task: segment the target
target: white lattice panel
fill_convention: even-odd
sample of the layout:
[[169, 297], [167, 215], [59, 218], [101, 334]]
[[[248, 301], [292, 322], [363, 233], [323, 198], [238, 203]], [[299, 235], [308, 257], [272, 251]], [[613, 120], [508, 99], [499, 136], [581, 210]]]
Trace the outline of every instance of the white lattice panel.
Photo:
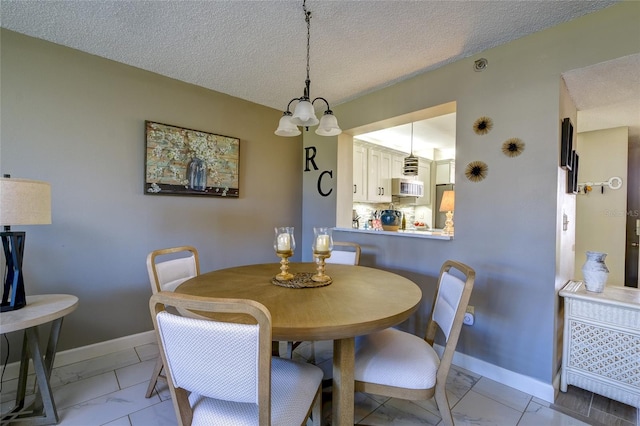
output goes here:
[[561, 384], [561, 390], [566, 391], [568, 385], [574, 385], [630, 405], [640, 408], [640, 290], [620, 287], [606, 289], [601, 293], [587, 293], [581, 282], [569, 282], [559, 294], [565, 298], [565, 316]]
[[569, 359], [568, 366], [575, 368], [616, 381], [640, 388], [640, 336], [601, 327], [578, 321], [570, 321]]

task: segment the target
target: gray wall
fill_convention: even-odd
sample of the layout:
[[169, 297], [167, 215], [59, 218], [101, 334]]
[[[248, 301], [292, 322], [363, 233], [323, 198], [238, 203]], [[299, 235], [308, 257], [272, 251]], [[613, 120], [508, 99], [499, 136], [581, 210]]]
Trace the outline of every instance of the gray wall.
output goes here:
[[[362, 264], [391, 270], [418, 281], [426, 298], [423, 308], [405, 327], [417, 331], [425, 326], [437, 274], [443, 261], [450, 257], [467, 263], [477, 270], [477, 279], [470, 303], [475, 306], [476, 325], [465, 327], [458, 346], [459, 352], [550, 385], [559, 367], [557, 338], [561, 320], [557, 291], [573, 274], [575, 233], [573, 229], [562, 231], [562, 212], [568, 213], [571, 227], [575, 226], [575, 196], [565, 194], [565, 172], [558, 167], [561, 117], [571, 116], [575, 124], [575, 109], [567, 98], [561, 79], [562, 72], [640, 52], [637, 23], [640, 19], [640, 3], [626, 2], [612, 7], [429, 72], [333, 108], [342, 128], [348, 133], [350, 129], [453, 101], [457, 101], [457, 130], [455, 237], [453, 241], [445, 241], [340, 232], [334, 238], [354, 241], [363, 245]], [[334, 201], [313, 195], [314, 175], [304, 174], [303, 212], [310, 215], [329, 210]], [[465, 166], [475, 159], [487, 162], [489, 169], [487, 179], [478, 183], [471, 182], [464, 177]], [[501, 144], [510, 137], [520, 137], [526, 144], [524, 154], [510, 159], [501, 153]], [[472, 131], [472, 125], [479, 116], [492, 117], [495, 126], [489, 134], [480, 137]], [[351, 190], [350, 175], [337, 180], [337, 198]], [[479, 73], [473, 71], [473, 61], [481, 57], [489, 59], [488, 69]], [[304, 146], [320, 145], [311, 134], [304, 133]], [[324, 142], [328, 155], [335, 150], [338, 138]]]
[[[25, 273], [28, 293], [71, 293], [80, 296], [80, 308], [66, 319], [60, 350], [76, 347], [152, 329], [146, 304], [150, 289], [144, 265], [146, 254], [155, 248], [191, 243], [201, 251], [203, 271], [246, 263], [277, 261], [270, 249], [274, 225], [294, 225], [300, 246], [295, 257], [309, 257], [311, 226], [334, 225], [338, 191], [350, 191], [350, 174], [337, 175], [337, 138], [318, 138], [311, 132], [303, 134], [305, 147], [316, 146], [319, 170], [304, 172], [304, 153], [298, 140], [273, 136], [280, 112], [72, 50], [3, 30], [1, 34], [1, 122], [0, 173], [52, 182], [53, 225], [26, 227]], [[560, 73], [640, 51], [637, 23], [640, 19], [640, 2], [625, 2], [607, 9], [430, 72], [333, 108], [344, 130], [452, 101], [458, 101], [458, 148], [456, 186], [455, 240], [449, 242], [348, 234], [343, 237], [363, 244], [362, 264], [393, 270], [420, 283], [427, 301], [432, 295], [436, 275], [443, 260], [454, 257], [475, 267], [479, 275], [471, 302], [476, 306], [476, 325], [464, 330], [458, 350], [488, 363], [550, 383], [557, 369], [558, 289], [573, 271], [572, 233], [561, 232], [561, 211], [575, 203], [575, 196], [564, 196], [563, 175], [558, 165], [561, 88]], [[240, 200], [147, 196], [142, 194], [145, 119], [241, 138]], [[478, 159], [489, 164], [489, 175], [484, 182], [472, 183], [463, 178], [465, 164]], [[512, 160], [499, 152], [502, 141], [518, 136], [527, 144], [524, 154]], [[327, 198], [317, 194], [317, 179], [324, 170], [333, 170], [334, 191]], [[487, 136], [476, 136], [470, 126], [481, 114], [492, 118], [496, 126]], [[415, 330], [424, 328], [429, 303], [404, 326]], [[474, 74], [471, 63], [482, 55], [490, 61], [487, 71]]]
[[[8, 31], [1, 30], [1, 173], [50, 182], [52, 187], [52, 225], [13, 228], [26, 231], [24, 271], [27, 294], [70, 293], [80, 297], [79, 308], [65, 320], [60, 343], [61, 351], [153, 329], [147, 305], [151, 292], [145, 265], [146, 255], [153, 249], [186, 244], [194, 245], [200, 251], [202, 271], [242, 264], [279, 261], [272, 249], [273, 226], [289, 225], [301, 229], [300, 138], [281, 138], [273, 134], [281, 112], [70, 49]], [[144, 128], [145, 119], [240, 138], [240, 198], [236, 199], [153, 196], [143, 194], [145, 145]]]

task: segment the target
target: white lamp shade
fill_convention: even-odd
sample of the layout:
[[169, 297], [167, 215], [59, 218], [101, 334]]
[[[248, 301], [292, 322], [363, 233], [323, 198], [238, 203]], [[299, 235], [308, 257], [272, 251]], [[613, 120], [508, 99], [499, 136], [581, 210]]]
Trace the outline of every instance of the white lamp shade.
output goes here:
[[455, 193], [455, 191], [444, 191], [439, 210], [441, 212], [445, 212], [454, 211]]
[[51, 191], [50, 184], [46, 182], [32, 180], [12, 178], [0, 178], [0, 225], [24, 225], [47, 224], [51, 224]]
[[293, 114], [292, 121], [295, 125], [306, 127], [318, 125], [319, 121], [316, 116], [313, 106], [310, 101], [300, 101], [296, 106]]
[[342, 133], [342, 131], [338, 125], [337, 118], [333, 114], [329, 113], [325, 113], [322, 117], [318, 128], [315, 133], [322, 136], [334, 136], [338, 135]]
[[279, 121], [279, 125], [275, 132], [275, 134], [279, 136], [290, 137], [297, 136], [301, 134], [301, 132], [297, 126], [293, 123], [291, 115], [283, 115]]

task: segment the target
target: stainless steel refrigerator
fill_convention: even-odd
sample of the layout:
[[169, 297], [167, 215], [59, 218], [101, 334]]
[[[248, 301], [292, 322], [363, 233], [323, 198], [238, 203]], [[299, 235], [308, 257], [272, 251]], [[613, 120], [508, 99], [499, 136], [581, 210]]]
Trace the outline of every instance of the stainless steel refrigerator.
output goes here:
[[435, 214], [435, 218], [434, 229], [444, 229], [446, 217], [445, 212], [439, 212], [441, 202], [444, 191], [454, 190], [454, 184], [437, 184], [436, 187], [436, 203], [434, 206]]

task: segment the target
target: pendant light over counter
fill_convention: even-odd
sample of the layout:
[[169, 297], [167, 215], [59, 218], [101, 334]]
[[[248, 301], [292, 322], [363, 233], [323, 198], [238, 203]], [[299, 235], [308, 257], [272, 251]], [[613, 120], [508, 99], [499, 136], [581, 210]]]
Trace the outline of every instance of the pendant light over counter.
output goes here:
[[404, 158], [404, 163], [403, 167], [402, 174], [406, 176], [418, 176], [418, 168], [419, 162], [418, 158], [413, 155], [413, 123], [411, 123], [411, 151], [409, 156]]
[[[309, 75], [310, 71], [310, 28], [311, 12], [306, 9], [306, 0], [303, 0], [303, 9], [307, 26], [307, 52], [306, 61], [307, 61], [305, 86], [303, 96], [299, 98], [294, 98], [290, 101], [279, 122], [279, 126], [275, 132], [276, 135], [288, 137], [299, 136], [301, 132], [298, 126], [307, 128], [311, 126], [319, 125], [315, 133], [322, 136], [336, 136], [343, 132], [338, 125], [337, 120], [330, 108], [328, 101], [321, 97], [317, 97], [310, 102], [310, 79]], [[318, 100], [324, 101], [327, 108], [320, 120], [316, 117], [313, 105]], [[290, 110], [290, 106], [294, 101], [298, 101], [293, 113], [293, 115]]]

